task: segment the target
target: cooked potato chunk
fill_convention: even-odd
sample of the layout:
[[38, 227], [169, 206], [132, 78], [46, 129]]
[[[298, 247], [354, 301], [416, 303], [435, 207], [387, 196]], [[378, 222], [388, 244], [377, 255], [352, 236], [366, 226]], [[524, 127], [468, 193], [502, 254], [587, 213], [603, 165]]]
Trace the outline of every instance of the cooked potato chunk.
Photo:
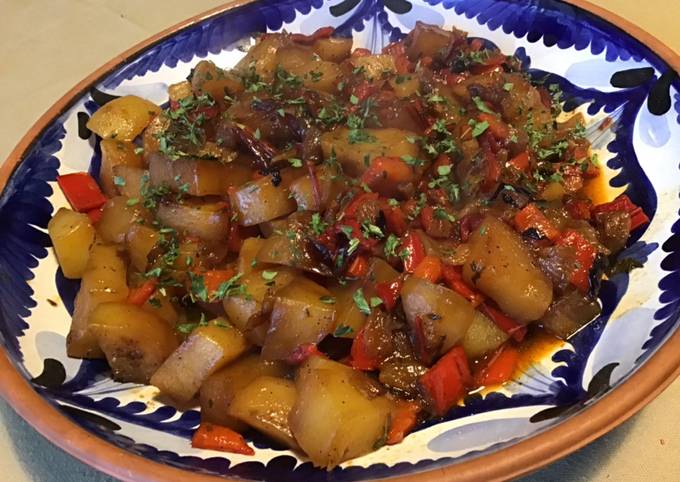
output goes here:
[[175, 192], [182, 192], [192, 196], [227, 195], [229, 187], [241, 185], [250, 179], [251, 170], [243, 165], [229, 163], [225, 164], [217, 160], [209, 160], [193, 158], [183, 158], [172, 160], [159, 153], [154, 153], [149, 156], [149, 170], [150, 184], [155, 187], [166, 186]]
[[349, 57], [352, 49], [353, 41], [351, 38], [322, 38], [315, 41], [312, 47], [315, 53], [324, 61], [339, 63]]
[[110, 101], [94, 113], [87, 123], [87, 127], [103, 139], [115, 139], [125, 141], [131, 141], [141, 133], [151, 120], [155, 116], [160, 112], [160, 108], [156, 105], [149, 101], [133, 95], [128, 95]]
[[139, 272], [146, 272], [149, 262], [148, 256], [157, 244], [160, 238], [159, 232], [145, 225], [134, 223], [129, 229], [126, 235], [126, 245], [132, 266]]
[[385, 397], [379, 396], [372, 398], [361, 390], [362, 384], [367, 383], [366, 375], [339, 363], [318, 357], [311, 357], [299, 370], [296, 381], [297, 398], [289, 419], [291, 430], [298, 444], [309, 457], [315, 466], [331, 469], [343, 461], [366, 453], [374, 449], [384, 438], [388, 427], [391, 404]]
[[171, 327], [164, 321], [137, 306], [125, 303], [102, 303], [95, 308], [90, 317], [89, 326], [112, 369], [113, 379], [124, 382], [148, 383], [151, 376], [173, 351], [177, 348], [178, 342]]
[[272, 279], [265, 279], [264, 270], [258, 269], [253, 271], [241, 278], [241, 284], [247, 287], [247, 295], [230, 296], [224, 299], [223, 304], [225, 312], [230, 320], [241, 330], [245, 332], [249, 329], [249, 320], [261, 314], [264, 300], [273, 296], [276, 292], [297, 278], [294, 270], [284, 268], [276, 270], [276, 276]]
[[256, 378], [249, 384], [236, 393], [227, 412], [232, 416], [267, 435], [276, 441], [290, 448], [298, 448], [292, 434], [288, 419], [295, 402], [297, 394], [294, 381], [268, 376], [261, 376]]
[[126, 235], [132, 226], [140, 219], [149, 219], [148, 213], [137, 200], [131, 200], [124, 196], [118, 196], [108, 200], [103, 209], [102, 216], [97, 225], [97, 230], [102, 239], [108, 243], [121, 244], [125, 242]]
[[72, 357], [81, 358], [102, 358], [103, 354], [94, 335], [89, 328], [89, 320], [92, 312], [98, 304], [106, 302], [121, 302], [127, 299], [129, 291], [127, 284], [127, 270], [123, 260], [118, 254], [115, 246], [94, 245], [91, 250], [87, 265], [82, 279], [80, 288], [75, 300], [75, 306], [70, 331], [67, 338], [67, 354]]
[[217, 323], [196, 328], [184, 342], [161, 366], [152, 377], [150, 383], [159, 388], [162, 392], [178, 402], [187, 402], [195, 396], [204, 380], [213, 373], [238, 357], [247, 349], [248, 345], [245, 338], [238, 329], [220, 319]]
[[237, 271], [245, 275], [248, 274], [257, 268], [262, 268], [267, 266], [258, 266], [256, 259], [256, 255], [263, 245], [265, 240], [261, 238], [253, 238], [255, 237], [245, 239], [241, 247], [237, 261]]
[[369, 165], [366, 161], [378, 156], [393, 156], [397, 157], [408, 156], [417, 157], [419, 149], [417, 144], [409, 142], [408, 138], [414, 137], [415, 133], [395, 128], [373, 129], [365, 129], [361, 130], [372, 142], [351, 142], [355, 139], [350, 136], [350, 130], [346, 128], [338, 128], [329, 132], [324, 132], [321, 136], [321, 145], [325, 159], [329, 159], [333, 151], [347, 174], [355, 176], [366, 170]]
[[188, 200], [182, 203], [161, 204], [158, 208], [157, 215], [158, 220], [163, 224], [185, 234], [196, 236], [206, 241], [218, 241], [225, 240], [229, 234], [230, 220], [229, 211], [224, 202], [212, 202], [196, 200]]
[[[114, 166], [127, 166], [137, 168], [142, 168], [144, 164], [141, 156], [135, 151], [136, 147], [132, 142], [113, 139], [103, 139], [100, 144], [101, 150], [101, 160], [100, 181], [103, 191], [107, 196], [112, 197], [119, 193], [115, 181]], [[123, 178], [120, 179], [125, 182]]]
[[280, 217], [295, 211], [296, 207], [295, 201], [289, 197], [289, 182], [282, 181], [275, 187], [271, 176], [265, 176], [257, 180], [247, 183], [230, 193], [231, 202], [233, 207], [238, 214], [240, 225], [251, 226]]
[[301, 277], [296, 279], [281, 290], [276, 295], [271, 316], [271, 323], [261, 352], [264, 359], [285, 359], [291, 356], [296, 348], [307, 343], [317, 343], [325, 336], [332, 331], [334, 325], [335, 311], [333, 305], [323, 302], [325, 298], [330, 296], [330, 291], [307, 278]]
[[475, 286], [495, 301], [504, 312], [518, 321], [526, 323], [540, 318], [551, 304], [553, 295], [550, 282], [535, 264], [517, 234], [503, 222], [495, 218], [487, 217], [481, 226], [472, 235], [470, 241], [470, 256], [464, 266], [463, 274], [467, 282]]
[[[401, 297], [407, 319], [414, 330], [421, 330], [427, 333], [431, 331], [436, 339], [432, 340], [433, 344], [427, 348], [431, 350], [439, 347], [437, 353], [442, 354], [462, 340], [474, 319], [476, 310], [464, 297], [449, 289], [422, 279], [411, 276], [406, 279], [402, 288]], [[431, 330], [427, 328], [431, 325]]]
[[148, 179], [148, 171], [140, 167], [135, 167], [127, 165], [117, 165], [112, 168], [113, 176], [120, 178], [120, 183], [114, 187], [116, 187], [116, 192], [121, 195], [133, 199], [142, 197], [142, 187]]
[[393, 55], [381, 54], [376, 55], [371, 55], [353, 58], [352, 62], [356, 68], [363, 68], [367, 77], [373, 79], [378, 79], [382, 76], [384, 72], [392, 73], [396, 71], [394, 59]]
[[462, 345], [467, 356], [472, 359], [480, 357], [495, 350], [503, 344], [509, 337], [509, 335], [496, 326], [494, 322], [478, 311], [476, 311], [474, 318], [462, 341]]
[[260, 38], [253, 47], [251, 47], [245, 57], [239, 61], [234, 70], [245, 74], [249, 72], [251, 68], [265, 81], [271, 80], [276, 69], [277, 63], [277, 50], [291, 41], [280, 35], [267, 35]]
[[66, 208], [60, 208], [48, 223], [48, 232], [53, 244], [59, 264], [65, 277], [71, 279], [82, 278], [88, 261], [90, 250], [95, 240], [95, 230], [86, 214], [78, 213]]
[[200, 391], [201, 419], [210, 422], [229, 427], [238, 431], [245, 429], [245, 424], [228, 414], [232, 401], [237, 394], [255, 379], [261, 376], [281, 377], [287, 374], [288, 369], [284, 363], [276, 361], [268, 361], [261, 359], [258, 354], [249, 354], [210, 375], [201, 386]]

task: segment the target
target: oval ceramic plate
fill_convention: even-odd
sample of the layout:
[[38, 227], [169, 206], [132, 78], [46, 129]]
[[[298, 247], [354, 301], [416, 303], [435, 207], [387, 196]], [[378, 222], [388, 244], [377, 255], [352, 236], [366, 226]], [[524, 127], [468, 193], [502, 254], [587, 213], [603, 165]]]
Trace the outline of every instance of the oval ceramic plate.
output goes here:
[[[347, 481], [395, 477], [438, 481], [444, 474], [461, 480], [506, 478], [530, 471], [589, 442], [633, 414], [677, 376], [680, 357], [680, 335], [677, 331], [680, 308], [680, 252], [677, 154], [680, 150], [680, 82], [677, 77], [678, 57], [649, 36], [612, 15], [580, 1], [569, 4], [553, 0], [262, 0], [230, 4], [162, 33], [106, 65], [76, 87], [44, 115], [4, 164], [0, 180], [4, 188], [0, 201], [0, 313], [2, 392], [16, 410], [51, 440], [80, 459], [122, 479], [193, 479], [213, 475], [272, 481]], [[582, 111], [588, 120], [587, 133], [606, 169], [610, 195], [625, 191], [652, 219], [650, 226], [637, 231], [620, 258], [632, 258], [642, 268], [610, 277], [601, 288], [602, 315], [567, 342], [555, 346], [503, 388], [490, 393], [470, 395], [441, 421], [424, 423], [400, 445], [385, 447], [327, 472], [313, 468], [306, 459], [261, 439], [253, 439], [255, 457], [192, 449], [188, 440], [200, 417], [196, 409], [181, 412], [154, 399], [155, 388], [112, 382], [104, 362], [69, 359], [65, 353], [65, 340], [78, 283], [62, 278], [44, 230], [53, 210], [67, 204], [54, 182], [58, 174], [87, 170], [97, 176], [100, 162], [99, 141], [84, 127], [89, 116], [114, 95], [137, 94], [160, 104], [166, 102], [167, 85], [185, 79], [198, 59], [209, 58], [225, 68], [236, 63], [254, 33], [283, 30], [309, 33], [322, 26], [333, 25], [339, 35], [354, 37], [355, 45], [376, 50], [406, 34], [417, 21], [463, 29], [518, 57], [536, 81], [557, 85], [564, 91], [565, 111]]]

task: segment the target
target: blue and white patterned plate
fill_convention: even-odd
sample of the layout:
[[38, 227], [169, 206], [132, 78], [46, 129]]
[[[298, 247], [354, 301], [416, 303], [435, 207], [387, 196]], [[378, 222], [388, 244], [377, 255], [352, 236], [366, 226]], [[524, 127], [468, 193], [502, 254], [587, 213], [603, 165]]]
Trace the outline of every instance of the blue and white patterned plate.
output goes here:
[[[680, 264], [678, 156], [680, 149], [680, 80], [666, 60], [619, 28], [582, 9], [554, 0], [262, 0], [220, 12], [166, 36], [118, 65], [74, 98], [34, 139], [0, 196], [0, 341], [14, 365], [40, 395], [89, 432], [133, 454], [195, 472], [271, 481], [348, 481], [411, 474], [452, 465], [491, 453], [554, 427], [590, 407], [636, 372], [677, 331], [680, 308]], [[566, 343], [561, 344], [499, 391], [472, 395], [439, 422], [425, 422], [400, 445], [386, 447], [344, 464], [330, 472], [314, 469], [308, 461], [263, 439], [254, 439], [255, 457], [193, 449], [188, 441], [200, 418], [195, 408], [182, 412], [154, 400], [155, 388], [111, 381], [105, 362], [68, 359], [65, 341], [78, 283], [62, 277], [44, 230], [52, 212], [67, 202], [55, 184], [56, 175], [85, 170], [97, 175], [100, 163], [99, 141], [84, 127], [88, 117], [113, 95], [135, 94], [161, 104], [167, 101], [167, 86], [185, 78], [198, 60], [206, 57], [227, 68], [245, 55], [239, 47], [257, 32], [282, 30], [309, 33], [322, 26], [335, 26], [337, 34], [354, 37], [355, 45], [376, 51], [406, 34], [418, 21], [465, 30], [519, 57], [534, 79], [558, 84], [565, 93], [567, 111], [581, 110], [588, 120], [588, 134], [607, 170], [611, 190], [626, 193], [653, 221], [630, 241], [622, 256], [637, 259], [644, 267], [606, 280], [601, 289], [602, 315]]]

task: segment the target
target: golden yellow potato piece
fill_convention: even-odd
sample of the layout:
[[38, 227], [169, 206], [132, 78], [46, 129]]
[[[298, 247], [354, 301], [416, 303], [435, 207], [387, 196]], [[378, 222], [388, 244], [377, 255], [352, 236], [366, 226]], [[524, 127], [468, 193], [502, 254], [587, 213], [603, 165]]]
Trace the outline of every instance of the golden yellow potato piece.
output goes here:
[[203, 382], [214, 372], [240, 356], [248, 348], [248, 343], [239, 330], [224, 321], [220, 320], [217, 324], [199, 327], [193, 330], [190, 335], [184, 342], [161, 366], [152, 377], [150, 383], [159, 388], [161, 392], [180, 402], [186, 402], [195, 396]]
[[86, 214], [78, 213], [66, 208], [60, 208], [48, 223], [48, 233], [52, 241], [59, 264], [65, 277], [71, 279], [82, 278], [89, 258], [90, 250], [95, 240], [95, 230]]
[[87, 123], [87, 127], [103, 139], [115, 139], [125, 141], [132, 141], [144, 130], [149, 123], [161, 110], [158, 106], [149, 101], [133, 95], [128, 95], [110, 101], [93, 114]]

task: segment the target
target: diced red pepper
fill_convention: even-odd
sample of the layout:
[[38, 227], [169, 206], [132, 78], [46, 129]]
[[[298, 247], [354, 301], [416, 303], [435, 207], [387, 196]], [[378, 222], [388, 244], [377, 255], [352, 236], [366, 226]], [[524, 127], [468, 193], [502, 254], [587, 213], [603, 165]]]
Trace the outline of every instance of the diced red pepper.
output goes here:
[[390, 157], [380, 156], [373, 159], [369, 168], [361, 175], [361, 182], [365, 183], [372, 189], [388, 196], [392, 191], [396, 189], [396, 185], [411, 181], [413, 178], [413, 170], [405, 161], [398, 157]]
[[375, 192], [362, 192], [354, 197], [347, 206], [344, 211], [345, 217], [356, 217], [358, 211], [365, 203], [378, 200], [379, 195]]
[[592, 210], [592, 214], [596, 215], [600, 213], [611, 212], [626, 212], [630, 214], [631, 220], [631, 231], [645, 224], [649, 223], [649, 219], [642, 209], [633, 203], [627, 195], [622, 194], [613, 201], [595, 206]]
[[504, 140], [508, 138], [510, 134], [510, 129], [508, 125], [500, 119], [499, 115], [482, 112], [477, 115], [479, 122], [487, 122], [489, 126], [488, 128], [495, 138], [499, 140]]
[[501, 384], [511, 379], [517, 367], [519, 360], [519, 351], [511, 345], [506, 344], [499, 348], [491, 358], [481, 369], [476, 372], [474, 377], [476, 386], [487, 386]]
[[[379, 83], [370, 83], [365, 81], [357, 85], [353, 90], [354, 95], [356, 96], [359, 102], [362, 102], [372, 95], [379, 91], [380, 85]], [[353, 106], [358, 109], [360, 106]]]
[[334, 32], [335, 28], [330, 26], [325, 27], [321, 27], [311, 34], [307, 35], [298, 33], [291, 34], [290, 39], [295, 42], [305, 45], [311, 45], [317, 40], [325, 38], [329, 38]]
[[529, 153], [526, 151], [517, 155], [508, 161], [506, 165], [511, 166], [519, 171], [524, 172], [528, 170], [530, 166], [529, 157]]
[[592, 204], [590, 200], [575, 199], [571, 199], [566, 202], [566, 208], [570, 216], [575, 219], [587, 220], [591, 220], [591, 212]]
[[587, 293], [590, 287], [590, 283], [589, 274], [597, 254], [597, 250], [579, 233], [573, 230], [566, 230], [556, 242], [556, 246], [567, 246], [573, 248], [575, 252], [576, 261], [576, 265], [572, 271], [569, 279], [572, 284], [583, 294]]
[[521, 342], [526, 335], [527, 331], [526, 327], [508, 316], [498, 309], [492, 306], [487, 301], [478, 306], [479, 312], [481, 312], [491, 319], [499, 328], [512, 337], [516, 341]]
[[222, 451], [236, 453], [246, 455], [254, 455], [255, 451], [248, 445], [240, 434], [229, 428], [205, 422], [202, 422], [198, 429], [194, 433], [192, 440], [192, 447], [197, 448]]
[[386, 444], [391, 445], [399, 443], [404, 439], [405, 435], [412, 431], [416, 424], [418, 415], [421, 409], [419, 405], [414, 402], [408, 401], [398, 401], [395, 409], [392, 413], [390, 429], [387, 437]]
[[481, 39], [477, 38], [470, 40], [470, 49], [473, 51], [479, 51], [483, 48], [484, 43]]
[[481, 214], [477, 213], [472, 213], [464, 216], [459, 222], [460, 236], [462, 242], [467, 242], [471, 233], [475, 231], [482, 223], [484, 218]]
[[426, 396], [431, 402], [434, 413], [440, 417], [456, 404], [459, 398], [464, 395], [466, 388], [471, 385], [472, 379], [467, 358], [462, 347], [456, 346], [439, 359], [427, 372], [420, 377], [419, 381]]
[[363, 57], [372, 55], [372, 53], [369, 49], [363, 48], [357, 48], [350, 54], [354, 57]]
[[208, 299], [214, 296], [222, 284], [228, 281], [235, 276], [236, 272], [232, 269], [226, 269], [224, 270], [213, 270], [200, 273], [203, 277], [204, 285], [208, 294]]
[[407, 217], [400, 207], [396, 206], [385, 206], [382, 210], [384, 215], [388, 232], [393, 233], [398, 236], [402, 236], [406, 231], [408, 227]]
[[440, 258], [432, 256], [425, 256], [422, 260], [416, 267], [413, 272], [414, 276], [431, 282], [432, 283], [436, 283], [442, 278], [442, 263]]
[[501, 53], [490, 55], [488, 59], [482, 64], [478, 64], [472, 65], [470, 69], [471, 73], [477, 75], [489, 72], [502, 70], [502, 64], [507, 60], [506, 56]]
[[426, 256], [425, 248], [421, 239], [417, 233], [413, 231], [408, 231], [402, 240], [402, 246], [408, 253], [403, 261], [404, 271], [408, 273], [413, 273], [415, 269]]
[[464, 297], [475, 307], [479, 306], [484, 300], [484, 296], [480, 293], [468, 285], [463, 279], [462, 274], [462, 270], [460, 266], [446, 265], [446, 263], [443, 267], [442, 273], [444, 281], [449, 288]]
[[392, 311], [395, 307], [400, 294], [403, 283], [403, 279], [400, 277], [390, 283], [385, 282], [376, 284], [376, 290], [378, 297], [380, 297], [385, 307], [388, 311]]
[[357, 278], [365, 276], [368, 271], [368, 262], [365, 256], [359, 255], [354, 258], [347, 271], [347, 275], [351, 277]]
[[145, 304], [151, 297], [155, 291], [158, 283], [158, 280], [154, 278], [146, 281], [140, 286], [135, 288], [130, 289], [130, 291], [127, 300], [128, 303], [140, 306]]
[[92, 224], [94, 224], [98, 223], [101, 219], [103, 215], [103, 209], [101, 206], [100, 208], [94, 209], [87, 212], [87, 216], [89, 217]]
[[366, 344], [364, 327], [356, 335], [353, 341], [351, 349], [351, 366], [356, 369], [364, 371], [372, 371], [378, 369], [380, 361], [376, 358], [368, 353]]
[[534, 202], [526, 205], [523, 209], [516, 213], [514, 220], [514, 224], [517, 230], [521, 233], [528, 229], [533, 228], [537, 230], [553, 242], [559, 238], [560, 232], [538, 207]]
[[485, 165], [485, 176], [482, 185], [482, 189], [485, 193], [495, 189], [500, 179], [501, 173], [501, 166], [496, 155], [488, 149], [484, 151]]
[[324, 356], [318, 349], [316, 344], [312, 343], [305, 343], [296, 347], [293, 352], [286, 360], [287, 363], [291, 365], [299, 365], [306, 361], [309, 358], [313, 356]]
[[107, 200], [94, 179], [87, 173], [81, 172], [57, 176], [57, 182], [71, 206], [75, 211], [82, 212], [88, 212], [101, 207], [105, 204]]

